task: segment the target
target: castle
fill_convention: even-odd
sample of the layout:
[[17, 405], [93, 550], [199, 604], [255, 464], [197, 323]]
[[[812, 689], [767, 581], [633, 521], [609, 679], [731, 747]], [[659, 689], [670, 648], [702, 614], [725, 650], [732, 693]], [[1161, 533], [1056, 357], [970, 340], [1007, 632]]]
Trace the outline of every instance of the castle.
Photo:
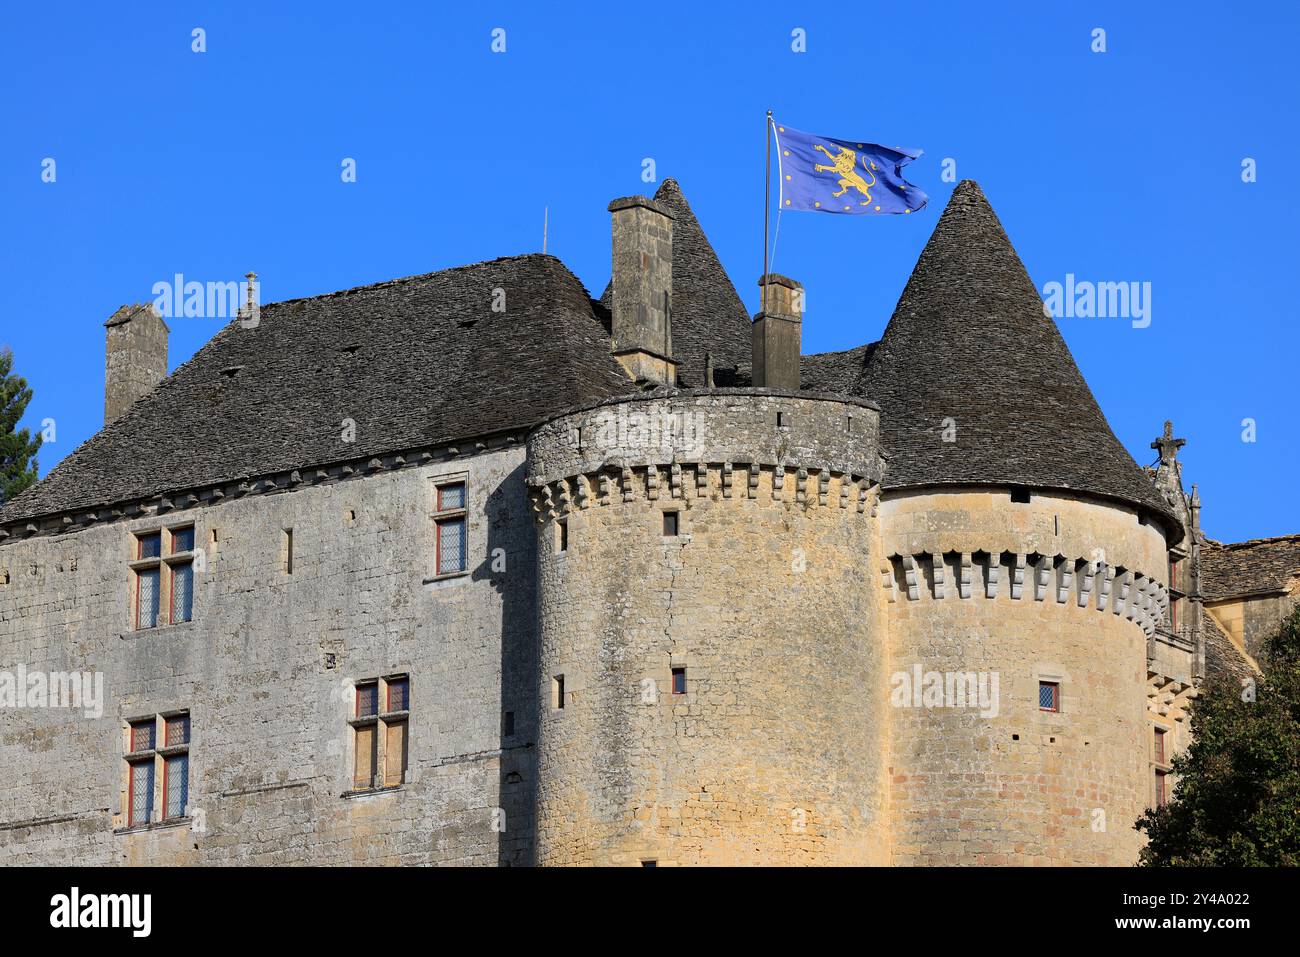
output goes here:
[[528, 254], [249, 310], [167, 377], [167, 326], [149, 306], [122, 307], [107, 323], [106, 426], [0, 514], [0, 864], [158, 864], [1133, 864], [1142, 842], [1132, 822], [1168, 794], [1169, 759], [1187, 744], [1187, 710], [1206, 681], [1250, 679], [1261, 639], [1300, 597], [1300, 536], [1222, 546], [1201, 533], [1199, 497], [1185, 492], [1172, 428], [1154, 441], [1158, 464], [1143, 470], [1115, 438], [993, 211], [973, 181], [957, 186], [880, 340], [845, 352], [801, 356], [802, 289], [790, 278], [764, 276], [761, 312], [751, 321], [676, 182], [612, 204], [613, 277], [599, 301], [555, 257]]

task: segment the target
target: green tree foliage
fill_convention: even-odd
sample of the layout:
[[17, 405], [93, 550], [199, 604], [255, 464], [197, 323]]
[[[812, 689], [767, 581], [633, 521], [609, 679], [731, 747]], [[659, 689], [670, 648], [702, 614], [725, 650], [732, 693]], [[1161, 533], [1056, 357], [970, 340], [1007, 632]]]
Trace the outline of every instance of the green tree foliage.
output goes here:
[[37, 462], [35, 456], [41, 445], [41, 435], [31, 436], [28, 429], [17, 429], [17, 425], [32, 397], [32, 392], [23, 377], [12, 374], [13, 356], [11, 349], [0, 349], [0, 504], [10, 501], [37, 480]]
[[1261, 663], [1264, 673], [1253, 691], [1223, 683], [1211, 687], [1195, 702], [1191, 717], [1192, 745], [1172, 762], [1173, 773], [1180, 776], [1170, 804], [1146, 812], [1135, 826], [1150, 838], [1139, 862], [1148, 866], [1292, 866], [1300, 864], [1300, 606], [1268, 641]]

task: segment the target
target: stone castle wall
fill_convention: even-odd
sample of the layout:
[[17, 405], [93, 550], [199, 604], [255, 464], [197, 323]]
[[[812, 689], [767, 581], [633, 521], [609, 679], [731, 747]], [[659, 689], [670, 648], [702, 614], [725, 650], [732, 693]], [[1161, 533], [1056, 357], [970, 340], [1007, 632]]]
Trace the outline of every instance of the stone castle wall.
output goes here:
[[[1006, 490], [879, 494], [878, 414], [873, 405], [816, 396], [722, 389], [609, 402], [552, 419], [520, 446], [411, 464], [399, 459], [255, 493], [236, 494], [0, 544], [0, 671], [102, 671], [104, 714], [6, 708], [0, 738], [0, 863], [195, 863], [718, 864], [723, 863], [1132, 864], [1141, 841], [1131, 824], [1151, 800], [1151, 723], [1167, 716], [1178, 747], [1186, 730], [1170, 716], [1186, 706], [1186, 654], [1156, 639], [1160, 677], [1147, 673], [1148, 640], [1166, 605], [1164, 537], [1124, 506], [1047, 492], [1013, 504]], [[184, 708], [192, 717], [190, 812], [180, 824], [125, 829], [125, 722]], [[410, 768], [400, 789], [351, 795], [350, 712], [355, 681], [401, 673], [411, 675]], [[132, 631], [129, 563], [134, 532], [193, 522], [203, 554], [191, 623]], [[894, 704], [894, 676], [920, 670], [999, 675], [997, 712]], [[434, 573], [434, 484], [460, 475], [469, 482], [469, 574], [440, 580]], [[1061, 683], [1060, 713], [1038, 709], [1038, 681]], [[284, 529], [293, 528], [293, 573], [284, 567]], [[685, 693], [673, 694], [675, 668], [685, 668]], [[676, 534], [665, 534], [665, 513], [676, 513]]]
[[[1007, 490], [891, 494], [881, 504], [881, 584], [892, 643], [891, 672], [979, 673], [998, 676], [996, 708], [917, 705], [914, 697], [891, 708], [890, 807], [896, 864], [1133, 864], [1142, 842], [1131, 826], [1149, 802], [1149, 729], [1146, 712], [1146, 632], [1158, 618], [1166, 560], [1164, 536], [1154, 527], [1141, 524], [1134, 510], [1060, 494], [1034, 493], [1029, 503], [1013, 503]], [[1039, 708], [1039, 681], [1060, 684], [1060, 711], [1053, 713]]]
[[[219, 503], [96, 525], [73, 534], [35, 537], [0, 545], [0, 671], [100, 671], [105, 675], [103, 715], [95, 720], [78, 711], [3, 709], [0, 722], [0, 863], [134, 864], [528, 863], [531, 857], [533, 692], [534, 538], [523, 482], [523, 448], [519, 447], [350, 478], [278, 493], [226, 497]], [[187, 708], [192, 715], [190, 814], [180, 825], [125, 830], [124, 729], [129, 718]], [[205, 566], [196, 576], [194, 621], [145, 631], [131, 631], [129, 562], [133, 532], [193, 521]], [[352, 682], [399, 673], [411, 675], [410, 763], [400, 789], [350, 797]], [[432, 518], [435, 478], [466, 474], [470, 512], [468, 575], [434, 582]], [[293, 573], [284, 570], [284, 528], [293, 528]], [[514, 734], [503, 734], [502, 714], [514, 712]]]
[[[882, 685], [885, 649], [877, 618], [878, 598], [865, 584], [876, 557], [873, 513], [880, 470], [876, 410], [864, 404], [728, 390], [607, 404], [555, 419], [529, 436], [530, 483], [538, 512], [540, 684], [538, 860], [545, 864], [887, 863], [888, 843], [883, 802], [884, 699], [865, 690]], [[685, 668], [685, 693], [674, 694], [673, 669]], [[665, 513], [676, 514], [676, 534], [665, 534]]]

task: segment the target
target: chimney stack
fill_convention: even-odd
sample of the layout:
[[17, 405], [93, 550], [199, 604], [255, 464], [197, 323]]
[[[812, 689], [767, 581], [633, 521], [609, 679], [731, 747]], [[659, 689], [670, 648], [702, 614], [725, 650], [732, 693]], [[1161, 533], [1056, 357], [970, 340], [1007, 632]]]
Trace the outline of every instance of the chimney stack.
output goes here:
[[633, 196], [611, 201], [613, 251], [611, 336], [613, 355], [634, 380], [675, 385], [677, 363], [672, 357], [671, 330], [672, 248], [673, 214], [662, 205], [644, 196]]
[[120, 416], [138, 399], [150, 391], [167, 375], [169, 329], [152, 304], [121, 306], [106, 322], [105, 421], [106, 425]]
[[755, 318], [752, 327], [752, 384], [757, 387], [798, 392], [800, 386], [801, 327], [803, 306], [803, 288], [798, 282], [777, 274], [769, 274], [759, 280], [762, 309]]

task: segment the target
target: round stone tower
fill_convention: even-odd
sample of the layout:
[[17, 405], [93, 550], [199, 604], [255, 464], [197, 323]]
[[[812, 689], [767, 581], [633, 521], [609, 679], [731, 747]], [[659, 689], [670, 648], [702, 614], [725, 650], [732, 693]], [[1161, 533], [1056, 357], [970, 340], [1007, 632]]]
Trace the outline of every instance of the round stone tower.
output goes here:
[[895, 864], [1133, 864], [1142, 841], [1132, 825], [1151, 801], [1151, 729], [1147, 717], [1147, 645], [1167, 606], [1167, 548], [1182, 530], [1166, 503], [1112, 433], [1051, 317], [978, 185], [960, 184], [918, 263], [871, 362], [865, 389], [882, 408], [882, 443], [890, 458], [879, 509], [881, 586], [890, 645], [890, 820]]
[[886, 652], [881, 629], [875, 510], [881, 470], [876, 406], [851, 399], [750, 389], [657, 392], [570, 411], [535, 428], [528, 441], [528, 481], [538, 520], [541, 713], [538, 743], [538, 862], [542, 864], [729, 864], [888, 863], [885, 796], [886, 701], [864, 690], [886, 686]]

